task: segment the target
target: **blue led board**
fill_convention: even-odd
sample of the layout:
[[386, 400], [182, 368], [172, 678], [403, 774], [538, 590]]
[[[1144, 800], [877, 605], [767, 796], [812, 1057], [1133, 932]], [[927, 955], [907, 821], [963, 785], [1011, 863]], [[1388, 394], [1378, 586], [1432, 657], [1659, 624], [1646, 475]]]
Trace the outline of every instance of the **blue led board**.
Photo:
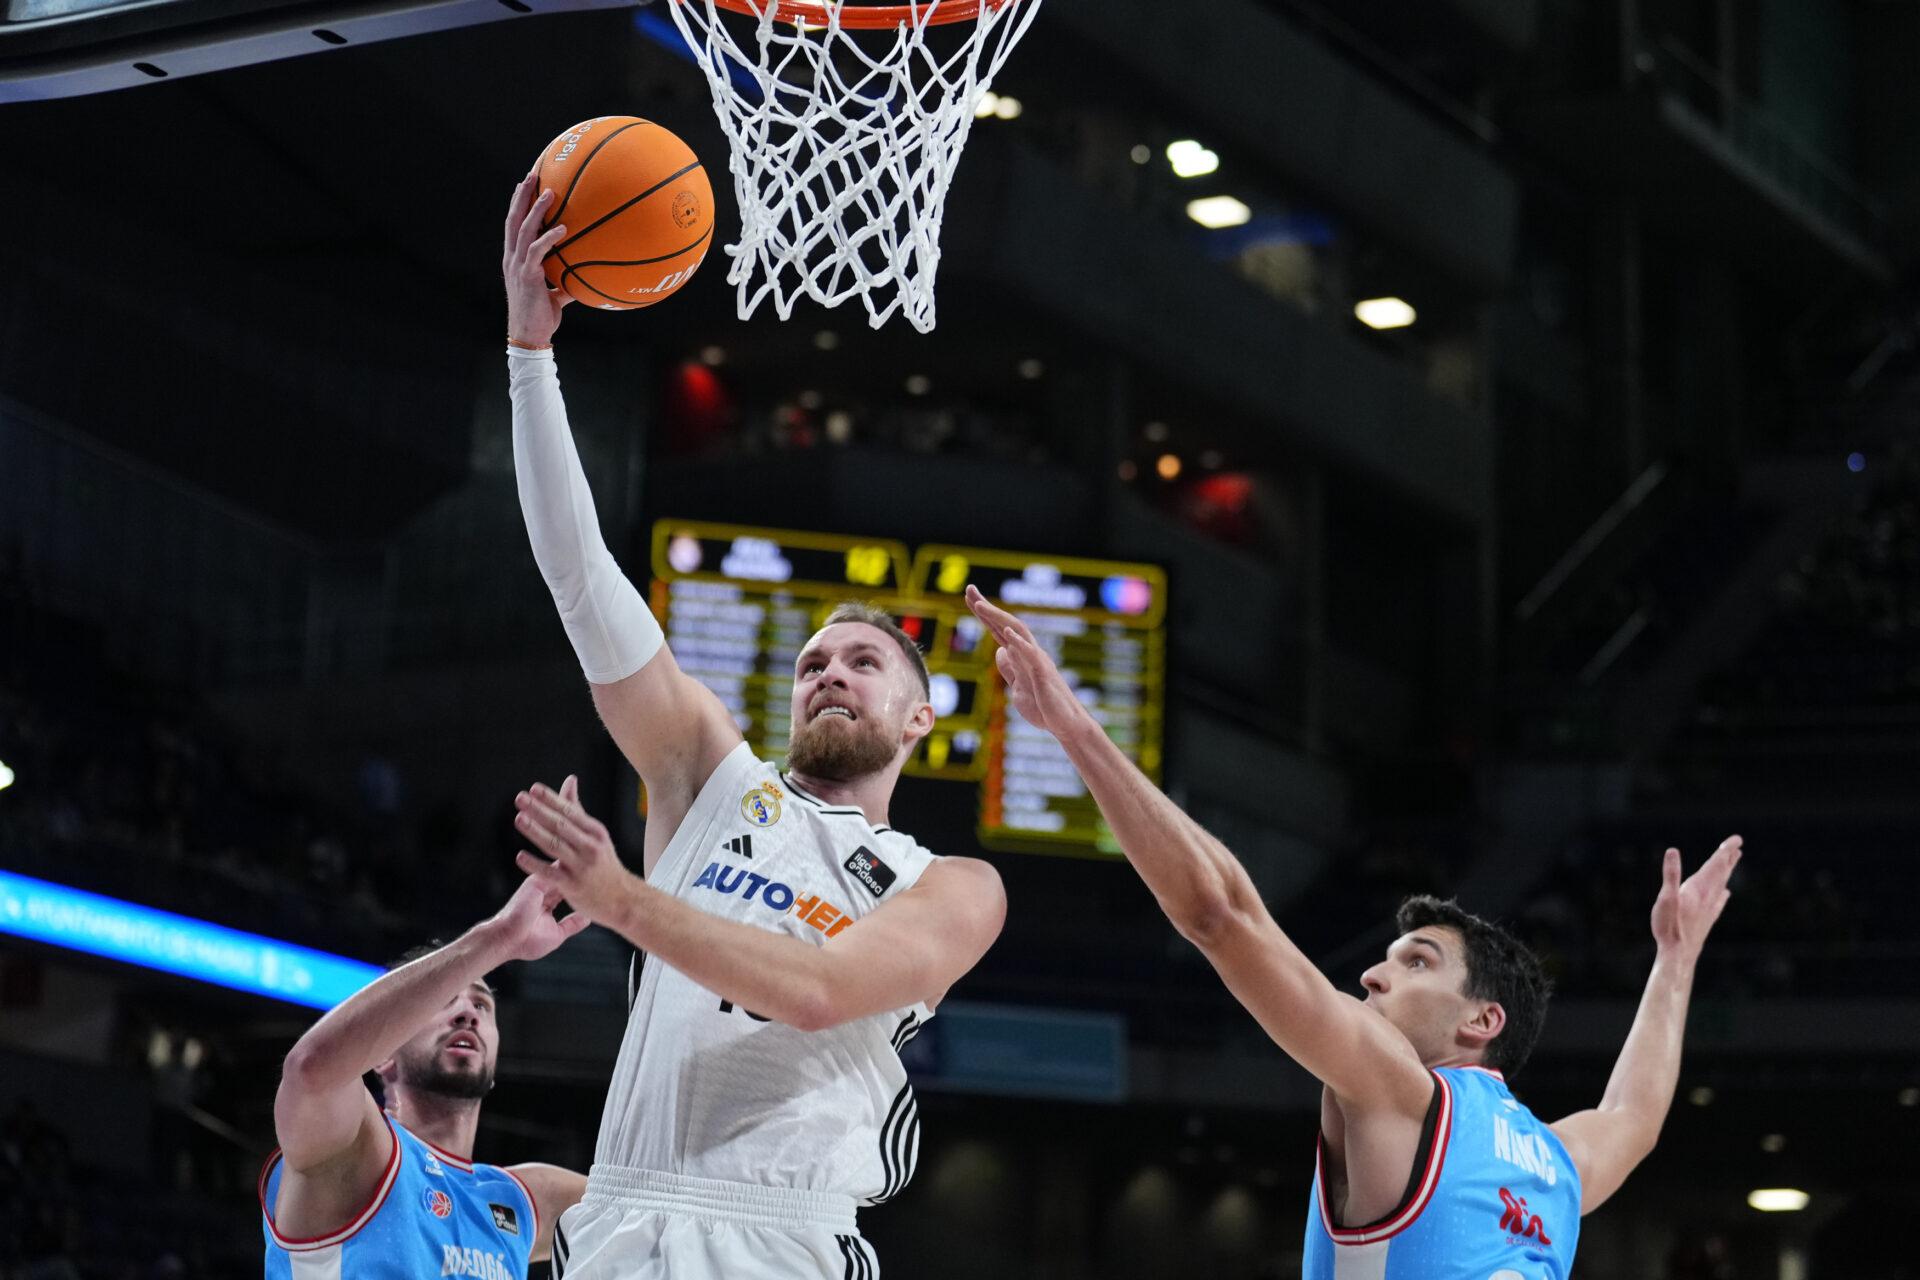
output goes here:
[[269, 938], [7, 872], [0, 872], [0, 932], [318, 1009], [330, 1009], [381, 974], [379, 967]]

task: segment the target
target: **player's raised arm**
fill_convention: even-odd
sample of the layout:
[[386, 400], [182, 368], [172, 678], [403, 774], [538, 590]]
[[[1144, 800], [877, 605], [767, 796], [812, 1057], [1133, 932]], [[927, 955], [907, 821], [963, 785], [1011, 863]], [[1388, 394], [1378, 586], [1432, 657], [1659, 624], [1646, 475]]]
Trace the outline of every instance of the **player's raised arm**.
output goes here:
[[1671, 847], [1664, 855], [1662, 886], [1653, 909], [1652, 926], [1657, 945], [1656, 959], [1634, 1022], [1599, 1107], [1565, 1117], [1551, 1126], [1567, 1148], [1583, 1180], [1581, 1213], [1591, 1212], [1618, 1190], [1631, 1171], [1653, 1151], [1676, 1088], [1695, 965], [1707, 935], [1730, 898], [1729, 880], [1742, 855], [1741, 837], [1731, 835], [1693, 875], [1682, 881], [1680, 853]]
[[553, 200], [551, 192], [537, 192], [531, 173], [516, 189], [506, 220], [502, 267], [508, 294], [508, 330], [516, 481], [533, 551], [594, 694], [595, 704], [619, 746], [647, 784], [652, 814], [662, 819], [649, 827], [649, 866], [713, 769], [742, 739], [730, 714], [708, 690], [677, 668], [656, 619], [603, 542], [593, 499], [569, 428], [551, 346], [567, 296], [549, 288], [541, 263], [566, 230], [563, 224], [542, 232], [541, 219]]
[[969, 587], [967, 602], [1000, 644], [996, 660], [1019, 715], [1059, 739], [1129, 859], [1180, 933], [1201, 949], [1233, 993], [1278, 1044], [1346, 1102], [1414, 1116], [1425, 1114], [1434, 1084], [1410, 1042], [1381, 1015], [1336, 989], [1274, 923], [1250, 878], [1231, 852], [1174, 804], [1134, 766], [1068, 686], [1052, 660], [1025, 625]]

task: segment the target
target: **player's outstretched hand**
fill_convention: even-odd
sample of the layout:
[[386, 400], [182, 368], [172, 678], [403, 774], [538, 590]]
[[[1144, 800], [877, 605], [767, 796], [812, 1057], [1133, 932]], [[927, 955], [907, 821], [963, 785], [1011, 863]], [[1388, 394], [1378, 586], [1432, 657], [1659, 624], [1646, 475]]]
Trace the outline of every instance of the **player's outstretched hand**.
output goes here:
[[633, 876], [622, 864], [606, 827], [583, 810], [578, 801], [578, 779], [569, 775], [558, 792], [539, 783], [516, 796], [516, 828], [546, 855], [545, 859], [525, 850], [518, 854], [515, 863], [535, 881], [560, 895], [577, 911], [596, 919], [616, 921], [622, 898]]
[[564, 898], [559, 891], [531, 877], [522, 883], [509, 900], [488, 923], [510, 939], [512, 959], [530, 961], [543, 958], [589, 925], [592, 920], [584, 913], [576, 910], [563, 919], [556, 919], [554, 912]]
[[1737, 835], [1728, 837], [1699, 869], [1683, 881], [1681, 875], [1681, 855], [1677, 849], [1666, 849], [1663, 866], [1663, 884], [1652, 912], [1652, 929], [1660, 950], [1681, 956], [1690, 961], [1697, 957], [1708, 934], [1730, 898], [1729, 880], [1742, 855], [1742, 838]]
[[1081, 703], [1047, 651], [1040, 645], [1024, 622], [986, 599], [978, 588], [970, 585], [965, 593], [968, 606], [993, 635], [998, 646], [995, 662], [1008, 686], [1009, 699], [1022, 718], [1059, 738], [1071, 728], [1092, 721], [1092, 713]]
[[541, 224], [555, 197], [551, 190], [537, 191], [537, 169], [521, 180], [514, 191], [505, 222], [502, 269], [508, 300], [508, 338], [533, 348], [549, 345], [561, 321], [561, 311], [572, 299], [569, 294], [550, 288], [542, 265], [546, 256], [565, 236], [568, 228], [560, 223], [542, 233]]

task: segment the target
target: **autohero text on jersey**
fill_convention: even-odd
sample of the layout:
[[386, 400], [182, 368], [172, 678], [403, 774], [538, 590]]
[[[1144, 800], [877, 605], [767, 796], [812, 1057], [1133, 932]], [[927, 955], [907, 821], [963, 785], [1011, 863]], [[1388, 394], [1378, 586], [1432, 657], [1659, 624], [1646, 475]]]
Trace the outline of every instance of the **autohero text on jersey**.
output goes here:
[[805, 923], [832, 938], [853, 922], [849, 915], [817, 894], [799, 895], [790, 887], [759, 874], [716, 861], [710, 863], [695, 881], [692, 888], [705, 888], [730, 896], [738, 893], [744, 901], [757, 901], [778, 914], [793, 913]]

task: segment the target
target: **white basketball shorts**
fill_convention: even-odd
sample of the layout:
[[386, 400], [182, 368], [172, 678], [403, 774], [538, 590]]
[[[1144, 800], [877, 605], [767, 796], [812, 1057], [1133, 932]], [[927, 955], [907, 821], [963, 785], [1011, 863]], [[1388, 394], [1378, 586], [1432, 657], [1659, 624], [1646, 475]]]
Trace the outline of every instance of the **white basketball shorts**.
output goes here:
[[554, 1280], [879, 1280], [879, 1265], [870, 1245], [858, 1234], [854, 1200], [844, 1196], [704, 1179], [595, 1164], [583, 1200], [563, 1214], [555, 1230], [553, 1268]]

